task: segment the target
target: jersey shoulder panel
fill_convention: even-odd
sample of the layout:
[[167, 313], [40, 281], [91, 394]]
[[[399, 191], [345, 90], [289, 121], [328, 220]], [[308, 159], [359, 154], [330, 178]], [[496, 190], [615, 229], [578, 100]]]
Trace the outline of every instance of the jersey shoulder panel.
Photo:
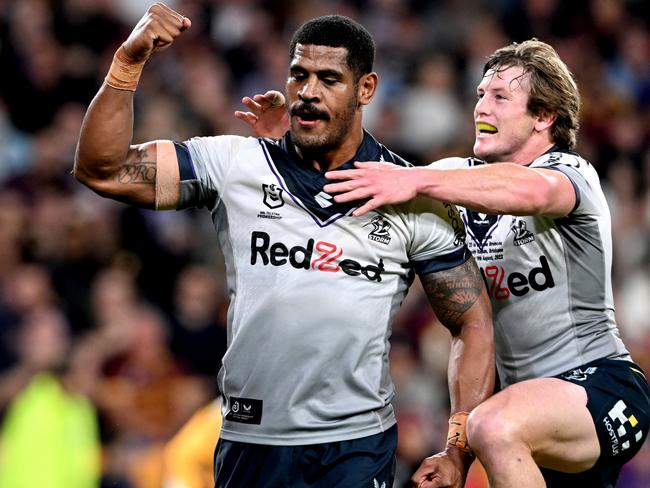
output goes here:
[[608, 210], [601, 186], [599, 177], [594, 167], [586, 160], [576, 153], [560, 151], [550, 151], [536, 159], [530, 166], [532, 168], [541, 168], [559, 171], [568, 177], [573, 186], [576, 193], [576, 204], [571, 214], [576, 215], [586, 215], [601, 214], [604, 210]]
[[465, 228], [457, 208], [451, 204], [426, 197], [417, 197], [409, 202], [397, 206], [398, 211], [402, 211], [409, 222], [411, 237], [410, 245], [408, 251], [409, 258], [419, 274], [451, 268], [466, 261], [470, 255], [465, 243]]
[[230, 135], [220, 135], [222, 136], [195, 137], [181, 143], [176, 143], [176, 147], [181, 178], [181, 195], [179, 208], [210, 206], [222, 191], [225, 186], [228, 175], [232, 168], [237, 166], [232, 162], [241, 156], [245, 151], [259, 150], [258, 138]]

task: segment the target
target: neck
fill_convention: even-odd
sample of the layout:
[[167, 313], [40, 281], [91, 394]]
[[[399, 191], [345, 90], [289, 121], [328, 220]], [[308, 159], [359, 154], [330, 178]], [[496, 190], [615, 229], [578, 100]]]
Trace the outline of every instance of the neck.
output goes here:
[[509, 155], [504, 155], [498, 158], [499, 162], [509, 162], [526, 166], [553, 147], [555, 143], [549, 138], [546, 137], [542, 138], [533, 138], [529, 139], [528, 143], [515, 152]]
[[319, 171], [324, 172], [335, 169], [349, 161], [355, 156], [364, 138], [364, 133], [361, 126], [350, 131], [340, 145], [334, 148], [328, 148], [321, 150], [314, 150], [306, 149], [295, 146], [296, 152], [305, 163], [309, 164]]

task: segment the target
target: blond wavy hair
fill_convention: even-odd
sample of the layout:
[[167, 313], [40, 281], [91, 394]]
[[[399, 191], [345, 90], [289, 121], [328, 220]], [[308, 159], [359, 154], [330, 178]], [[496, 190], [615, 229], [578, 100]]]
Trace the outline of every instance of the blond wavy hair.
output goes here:
[[571, 150], [575, 148], [579, 125], [580, 95], [574, 77], [557, 53], [550, 45], [534, 38], [520, 43], [513, 43], [494, 52], [488, 59], [483, 70], [483, 76], [490, 70], [498, 72], [511, 67], [521, 67], [525, 74], [529, 76], [530, 91], [527, 110], [533, 115], [539, 115], [544, 112], [556, 115], [556, 119], [552, 127], [551, 133], [554, 143]]

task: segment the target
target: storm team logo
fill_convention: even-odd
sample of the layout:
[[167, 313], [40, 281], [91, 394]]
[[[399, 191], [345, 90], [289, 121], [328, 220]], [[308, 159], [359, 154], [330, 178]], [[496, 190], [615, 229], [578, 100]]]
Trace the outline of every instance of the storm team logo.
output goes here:
[[510, 229], [514, 233], [514, 237], [513, 242], [515, 246], [520, 246], [526, 244], [535, 240], [535, 236], [527, 229], [527, 225], [525, 221], [521, 219], [516, 219], [512, 224]]
[[563, 374], [562, 377], [568, 380], [582, 381], [586, 381], [589, 375], [591, 375], [597, 371], [597, 367], [589, 367], [585, 369], [580, 369], [580, 368], [572, 370], [567, 373]]
[[390, 222], [384, 219], [384, 217], [380, 215], [377, 215], [367, 224], [364, 225], [364, 227], [368, 225], [373, 225], [373, 230], [369, 233], [368, 238], [374, 241], [379, 242], [385, 244], [389, 244], [391, 237], [389, 233], [391, 226]]
[[271, 209], [275, 209], [283, 206], [285, 202], [284, 202], [282, 194], [283, 193], [283, 189], [274, 184], [266, 185], [268, 184], [262, 184], [264, 195], [263, 202], [267, 207]]

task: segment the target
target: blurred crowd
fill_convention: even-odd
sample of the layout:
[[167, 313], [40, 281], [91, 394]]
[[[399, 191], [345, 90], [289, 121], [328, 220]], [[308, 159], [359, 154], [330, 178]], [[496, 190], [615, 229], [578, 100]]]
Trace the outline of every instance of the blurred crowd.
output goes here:
[[[149, 5], [143, 0], [0, 0], [0, 421], [0, 488], [64, 487], [172, 488], [188, 486], [168, 475], [163, 458], [171, 438], [192, 415], [218, 395], [215, 378], [226, 343], [225, 320], [227, 305], [223, 263], [208, 213], [199, 211], [161, 212], [144, 211], [99, 198], [69, 176], [84, 111], [103, 80], [113, 54]], [[382, 142], [417, 165], [451, 155], [472, 155], [474, 91], [486, 56], [500, 46], [534, 37], [553, 44], [576, 77], [583, 100], [578, 151], [598, 169], [612, 213], [615, 251], [613, 281], [620, 330], [636, 361], [650, 372], [650, 4], [645, 0], [296, 0], [168, 0], [167, 4], [192, 19], [192, 26], [173, 47], [149, 60], [136, 93], [135, 143], [158, 139], [182, 140], [197, 135], [252, 134], [233, 114], [244, 96], [285, 87], [288, 38], [302, 22], [317, 15], [340, 13], [357, 19], [374, 34], [377, 45], [378, 94], [365, 113], [366, 127]], [[391, 355], [399, 429], [398, 487], [403, 487], [422, 458], [442, 448], [448, 415], [446, 376], [448, 333], [438, 324], [416, 282], [394, 326]], [[650, 449], [647, 445], [622, 473], [620, 488], [650, 487]], [[37, 477], [46, 459], [54, 465], [46, 482]], [[487, 486], [477, 467], [467, 486]]]

